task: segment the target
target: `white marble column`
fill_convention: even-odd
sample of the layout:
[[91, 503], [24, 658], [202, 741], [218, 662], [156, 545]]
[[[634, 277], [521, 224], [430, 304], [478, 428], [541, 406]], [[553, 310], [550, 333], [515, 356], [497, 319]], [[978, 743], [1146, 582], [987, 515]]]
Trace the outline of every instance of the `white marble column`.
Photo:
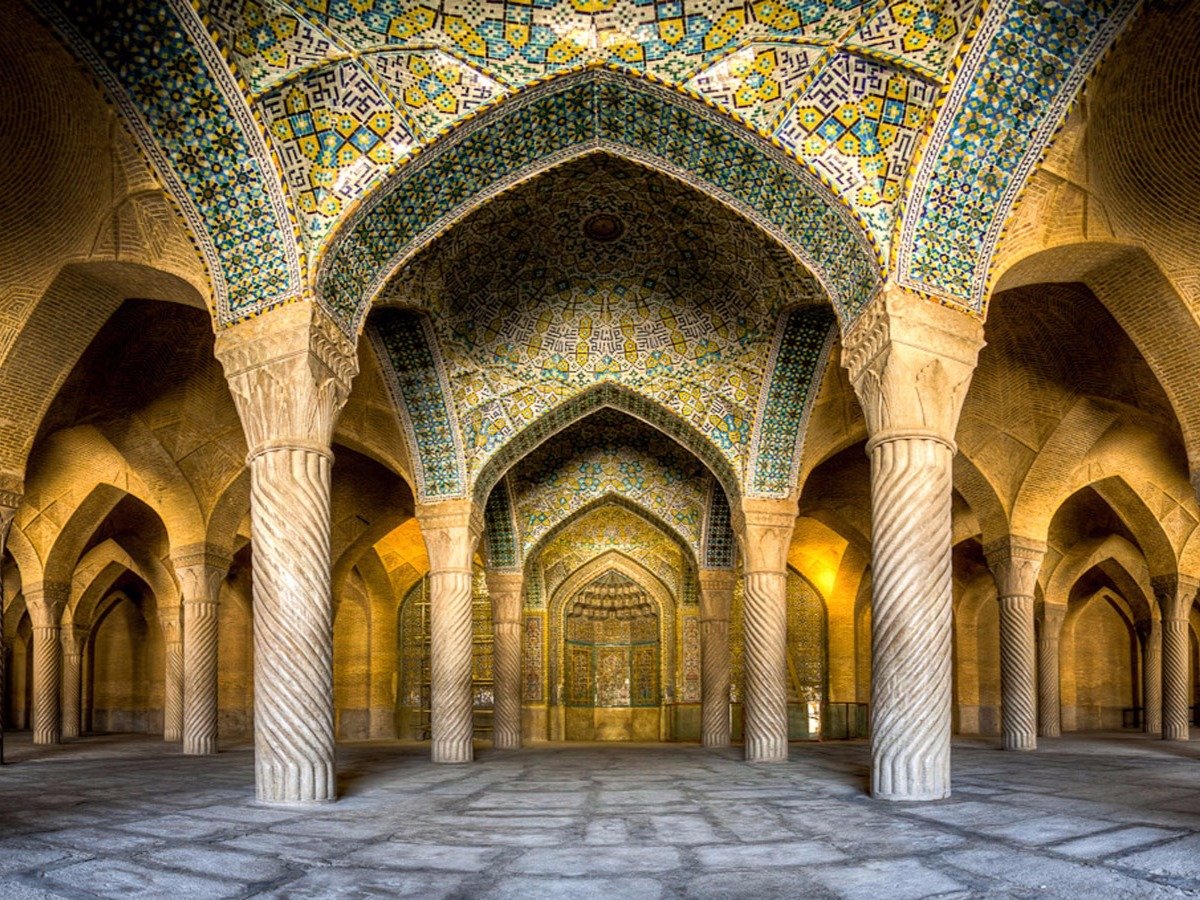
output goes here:
[[317, 305], [307, 301], [282, 306], [218, 333], [216, 352], [223, 366], [246, 435], [251, 475], [256, 767], [256, 796], [266, 802], [293, 803], [328, 801], [336, 798], [332, 680], [332, 613], [330, 535], [331, 442], [335, 422], [347, 398], [358, 365], [354, 344]]
[[161, 605], [158, 610], [159, 623], [162, 630], [164, 643], [164, 721], [163, 738], [165, 742], [176, 743], [183, 741], [184, 727], [184, 657], [182, 631], [182, 607], [178, 605]]
[[[4, 765], [4, 724], [3, 705], [8, 692], [7, 671], [7, 655], [8, 651], [4, 618], [4, 611], [6, 600], [2, 578], [0, 578], [0, 765]], [[3, 561], [8, 534], [20, 501], [20, 494], [15, 491], [0, 490], [0, 561]]]
[[1143, 731], [1148, 734], [1161, 734], [1163, 725], [1162, 714], [1162, 630], [1160, 618], [1151, 618], [1145, 624], [1142, 635], [1143, 651]]
[[744, 756], [747, 761], [779, 761], [788, 759], [788, 746], [786, 630], [787, 624], [786, 592], [787, 556], [797, 512], [797, 504], [789, 500], [747, 500], [742, 503], [742, 553], [744, 581], [743, 712]]
[[204, 544], [196, 544], [173, 549], [171, 557], [181, 588], [182, 614], [182, 668], [183, 702], [182, 731], [183, 753], [190, 755], [208, 755], [218, 753], [218, 637], [220, 588], [232, 561], [217, 548]]
[[985, 554], [997, 587], [1000, 615], [1001, 732], [1003, 749], [1029, 751], [1037, 748], [1037, 661], [1034, 611], [1037, 577], [1046, 549], [1044, 542], [1017, 536], [1010, 536], [985, 548]]
[[1037, 647], [1038, 665], [1038, 735], [1044, 737], [1061, 737], [1060, 663], [1059, 642], [1066, 609], [1064, 605], [1044, 603], [1042, 611]]
[[57, 744], [61, 739], [60, 689], [61, 685], [61, 650], [59, 634], [61, 617], [69, 596], [70, 584], [41, 582], [27, 586], [23, 592], [33, 628], [33, 743], [38, 744]]
[[736, 576], [732, 570], [718, 569], [702, 569], [698, 572], [701, 640], [702, 724], [702, 744], [706, 747], [729, 747], [731, 740], [730, 704], [730, 683], [731, 665], [729, 631], [730, 612]]
[[493, 744], [496, 749], [519, 749], [521, 745], [522, 636], [523, 576], [522, 571], [504, 571], [488, 570], [486, 578], [493, 616], [493, 673], [494, 689]]
[[873, 596], [872, 601], [873, 658], [872, 675], [872, 796], [890, 800], [938, 800], [950, 795], [952, 613], [951, 598], [951, 510], [953, 435], [983, 339], [980, 321], [894, 286], [887, 286], [843, 337], [843, 358], [866, 418], [872, 483]]
[[1153, 578], [1152, 585], [1159, 603], [1162, 620], [1162, 648], [1161, 661], [1162, 683], [1162, 737], [1167, 740], [1186, 741], [1190, 739], [1189, 676], [1189, 650], [1188, 619], [1199, 585], [1196, 579], [1181, 575], [1167, 575]]
[[60, 629], [62, 660], [61, 695], [61, 738], [66, 739], [79, 737], [81, 732], [82, 657], [87, 634], [87, 629], [65, 622]]
[[432, 761], [442, 763], [463, 763], [472, 761], [474, 723], [472, 677], [473, 631], [472, 604], [472, 565], [477, 543], [482, 532], [482, 511], [469, 500], [453, 500], [418, 506], [417, 516], [427, 549], [430, 564], [431, 670], [431, 703]]

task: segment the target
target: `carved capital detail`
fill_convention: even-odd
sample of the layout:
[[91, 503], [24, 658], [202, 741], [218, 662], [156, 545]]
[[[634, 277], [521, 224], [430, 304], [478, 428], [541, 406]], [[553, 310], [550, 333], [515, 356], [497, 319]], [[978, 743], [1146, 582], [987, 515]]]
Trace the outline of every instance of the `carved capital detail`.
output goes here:
[[979, 353], [984, 344], [982, 323], [978, 319], [932, 302], [893, 284], [879, 294], [843, 339], [842, 359], [864, 412], [872, 443], [899, 437], [931, 437], [951, 445], [961, 409]]
[[296, 447], [327, 453], [336, 419], [347, 399], [358, 365], [355, 345], [316, 303], [305, 302], [285, 305], [221, 331], [216, 338], [216, 354], [222, 364], [245, 432], [251, 456], [273, 448]]
[[30, 585], [23, 590], [25, 601], [34, 627], [45, 628], [55, 628], [59, 626], [62, 614], [67, 605], [70, 593], [70, 585], [66, 583], [48, 582], [38, 582]]
[[787, 558], [798, 510], [796, 502], [789, 500], [745, 499], [742, 504], [742, 545], [745, 572], [769, 572], [782, 573], [786, 571]]
[[219, 589], [230, 568], [231, 560], [211, 544], [193, 544], [173, 550], [171, 558], [180, 583], [183, 604], [206, 603], [217, 603], [219, 599]]
[[996, 584], [999, 597], [1034, 597], [1040, 566], [1047, 549], [1045, 542], [1017, 536], [1009, 536], [984, 547], [984, 553]]
[[488, 570], [485, 576], [494, 619], [497, 624], [520, 624], [521, 620], [524, 583], [524, 574], [520, 572]]
[[1186, 620], [1200, 588], [1200, 580], [1182, 574], [1170, 574], [1151, 577], [1151, 585], [1159, 604], [1162, 620]]
[[702, 569], [698, 572], [700, 616], [702, 622], [729, 620], [733, 592], [736, 581], [736, 575], [732, 570], [716, 569]]
[[418, 504], [416, 513], [429, 558], [431, 572], [471, 572], [474, 554], [484, 527], [483, 509], [469, 499], [458, 499], [429, 504]]

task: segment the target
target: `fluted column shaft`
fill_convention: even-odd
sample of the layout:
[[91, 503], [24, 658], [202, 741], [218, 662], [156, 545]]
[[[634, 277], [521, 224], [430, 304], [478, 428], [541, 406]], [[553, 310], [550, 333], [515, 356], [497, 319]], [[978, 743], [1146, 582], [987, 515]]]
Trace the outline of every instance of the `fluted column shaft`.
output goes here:
[[449, 501], [420, 507], [417, 513], [430, 560], [431, 690], [431, 760], [440, 763], [466, 763], [473, 759], [474, 716], [472, 682], [473, 627], [472, 606], [472, 560], [481, 531], [482, 517], [470, 501]]
[[1144, 633], [1143, 670], [1143, 694], [1144, 700], [1143, 731], [1148, 734], [1160, 734], [1162, 730], [1162, 628], [1160, 619], [1151, 619]]
[[1046, 604], [1043, 609], [1041, 628], [1038, 637], [1038, 735], [1045, 737], [1061, 737], [1060, 662], [1059, 652], [1061, 627], [1065, 614], [1065, 608]]
[[62, 648], [61, 735], [65, 739], [80, 737], [81, 729], [82, 655], [86, 632], [81, 628], [63, 624], [60, 633]]
[[25, 598], [33, 628], [33, 743], [38, 744], [55, 744], [61, 741], [61, 720], [60, 701], [61, 673], [60, 618], [69, 595], [69, 585], [60, 583], [42, 583], [26, 587]]
[[165, 742], [177, 743], [183, 741], [184, 727], [184, 655], [182, 635], [181, 606], [162, 606], [159, 611], [160, 625], [163, 631], [164, 645], [164, 721], [163, 738]]
[[788, 759], [786, 627], [787, 623], [786, 592], [787, 555], [797, 511], [795, 502], [744, 500], [743, 504], [744, 642], [743, 653], [744, 683], [743, 710], [744, 755], [747, 761], [778, 761]]
[[702, 715], [702, 746], [716, 748], [730, 746], [731, 730], [729, 703], [731, 666], [729, 632], [729, 621], [735, 577], [731, 570], [706, 569], [699, 572], [701, 649]]
[[[319, 307], [309, 301], [286, 305], [218, 333], [216, 352], [223, 365], [248, 440], [251, 484], [255, 698], [256, 792], [261, 801], [291, 803], [330, 801], [336, 798], [333, 707], [330, 500], [332, 431], [358, 368], [354, 344]], [[185, 697], [189, 629], [215, 628], [215, 602], [211, 626], [204, 606], [185, 614]]]
[[1162, 681], [1162, 737], [1167, 740], [1186, 741], [1190, 738], [1189, 679], [1189, 650], [1188, 617], [1195, 598], [1198, 585], [1196, 580], [1180, 575], [1169, 575], [1152, 578], [1152, 584], [1159, 603], [1162, 619], [1162, 652], [1161, 659]]
[[1037, 576], [1046, 548], [1043, 542], [1015, 536], [1010, 536], [987, 547], [985, 551], [998, 591], [1000, 607], [1001, 692], [1002, 744], [1005, 750], [1035, 751], [1037, 744], [1037, 664], [1034, 607]]
[[489, 572], [486, 576], [493, 614], [493, 674], [494, 688], [493, 745], [498, 749], [519, 749], [521, 745], [521, 690], [522, 618], [523, 576], [521, 572]]
[[866, 418], [871, 465], [872, 523], [872, 796], [890, 800], [937, 800], [950, 795], [952, 613], [951, 600], [951, 508], [953, 437], [983, 337], [979, 321], [931, 302], [896, 285], [886, 285], [843, 338], [843, 358]]
[[182, 677], [183, 691], [182, 730], [183, 752], [189, 755], [209, 755], [218, 752], [218, 658], [219, 591], [231, 561], [215, 548], [200, 544], [176, 548], [171, 555], [181, 588], [183, 629], [182, 642]]

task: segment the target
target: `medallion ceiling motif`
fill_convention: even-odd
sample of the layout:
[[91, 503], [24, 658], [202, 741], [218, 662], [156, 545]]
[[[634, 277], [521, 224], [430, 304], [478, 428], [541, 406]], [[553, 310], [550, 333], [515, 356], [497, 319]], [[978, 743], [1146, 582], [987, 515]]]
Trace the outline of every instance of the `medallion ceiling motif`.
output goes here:
[[[677, 158], [671, 173], [700, 185], [778, 236], [813, 270], [848, 325], [886, 277], [977, 312], [983, 308], [993, 250], [1017, 195], [1087, 76], [1137, 7], [1136, 0], [752, 0], [518, 0], [424, 2], [420, 0], [165, 0], [143, 3], [31, 0], [102, 83], [186, 217], [211, 277], [217, 323], [226, 325], [286, 301], [316, 294], [348, 332], [361, 325], [375, 279], [390, 275], [388, 249], [413, 250], [463, 212], [573, 149], [621, 146], [630, 157]], [[557, 102], [508, 118], [515, 95], [540, 91], [546, 81], [592, 66], [614, 76], [602, 103], [551, 91]], [[656, 84], [671, 98], [646, 105]]]

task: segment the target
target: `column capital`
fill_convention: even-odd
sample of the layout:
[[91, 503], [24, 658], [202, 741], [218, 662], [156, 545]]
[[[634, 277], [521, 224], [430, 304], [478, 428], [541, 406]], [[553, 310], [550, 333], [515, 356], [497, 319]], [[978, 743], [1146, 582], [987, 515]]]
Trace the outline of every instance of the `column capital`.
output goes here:
[[798, 509], [796, 502], [792, 500], [748, 498], [742, 501], [742, 546], [745, 572], [786, 572], [787, 558]]
[[218, 602], [220, 585], [228, 573], [232, 560], [213, 545], [201, 543], [174, 548], [171, 553], [171, 559], [181, 586], [181, 596], [183, 604], [206, 603]]
[[524, 573], [519, 571], [488, 570], [485, 574], [489, 597], [492, 606], [494, 622], [499, 623], [519, 623], [521, 619], [524, 584]]
[[36, 582], [24, 588], [22, 592], [34, 627], [58, 627], [70, 595], [70, 584], [55, 582]]
[[733, 591], [736, 583], [736, 572], [726, 569], [700, 569], [698, 573], [700, 616], [701, 622], [725, 621], [729, 619]]
[[182, 638], [182, 604], [177, 604], [159, 606], [157, 612], [159, 623], [163, 632], [165, 643], [179, 642]]
[[1043, 603], [1040, 618], [1043, 636], [1051, 636], [1057, 640], [1067, 612], [1066, 604]]
[[347, 398], [359, 365], [354, 341], [346, 335], [320, 306], [310, 300], [278, 307], [262, 315], [219, 331], [214, 352], [222, 364], [244, 429], [251, 458], [264, 451], [282, 448], [305, 449], [328, 454], [336, 418]]
[[471, 500], [466, 498], [417, 505], [416, 515], [426, 546], [432, 572], [447, 571], [471, 571], [475, 551], [484, 527], [483, 509]]
[[1200, 580], [1177, 572], [1151, 577], [1151, 586], [1158, 602], [1163, 620], [1186, 620], [1200, 588]]
[[918, 437], [936, 439], [952, 447], [958, 420], [980, 349], [984, 346], [982, 321], [970, 315], [938, 304], [891, 283], [880, 292], [842, 339], [842, 359], [864, 412], [871, 445], [892, 439]]
[[1034, 597], [1039, 569], [1047, 549], [1045, 542], [1014, 535], [1010, 535], [984, 547], [984, 553], [997, 587], [999, 598], [1015, 596]]
[[82, 653], [83, 645], [86, 640], [89, 629], [83, 626], [72, 624], [64, 624], [60, 629], [60, 638], [64, 654], [71, 655], [78, 655]]

